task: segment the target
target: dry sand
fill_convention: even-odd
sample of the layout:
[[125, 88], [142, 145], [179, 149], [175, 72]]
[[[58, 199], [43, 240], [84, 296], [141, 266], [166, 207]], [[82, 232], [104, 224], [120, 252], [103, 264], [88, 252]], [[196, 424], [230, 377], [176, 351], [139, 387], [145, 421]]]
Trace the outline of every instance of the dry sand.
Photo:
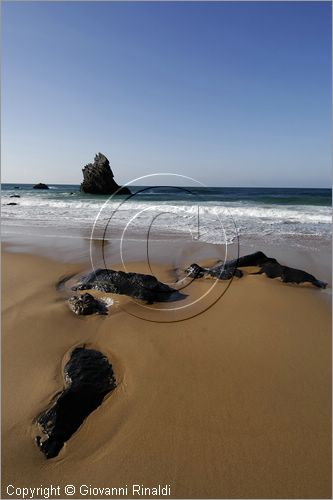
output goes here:
[[[287, 285], [263, 276], [246, 276], [240, 280], [234, 279], [226, 292], [212, 307], [186, 321], [162, 323], [140, 319], [123, 310], [128, 305], [134, 313], [140, 309], [127, 298], [121, 298], [120, 305], [112, 307], [108, 316], [77, 317], [69, 309], [62, 294], [56, 291], [54, 284], [62, 275], [79, 271], [83, 266], [55, 262], [42, 257], [8, 253], [3, 255], [2, 384], [2, 498], [16, 498], [5, 493], [7, 486], [21, 487], [60, 486], [60, 498], [66, 498], [63, 489], [66, 484], [75, 484], [77, 491], [73, 498], [92, 498], [78, 493], [80, 485], [99, 487], [128, 487], [129, 497], [133, 497], [132, 484], [142, 484], [146, 487], [170, 485], [172, 498], [331, 498], [331, 315], [329, 302], [323, 299], [325, 293], [311, 287]], [[67, 443], [56, 459], [47, 460], [33, 443], [36, 430], [33, 420], [49, 403], [52, 396], [63, 387], [62, 364], [64, 358], [75, 346], [85, 344], [100, 350], [108, 356], [114, 368], [118, 387], [86, 421]], [[196, 281], [190, 293], [199, 295], [207, 289], [207, 281]], [[164, 312], [152, 311], [150, 319], [166, 318]], [[219, 291], [225, 291], [226, 284], [221, 282]], [[139, 272], [141, 266], [132, 265]]]

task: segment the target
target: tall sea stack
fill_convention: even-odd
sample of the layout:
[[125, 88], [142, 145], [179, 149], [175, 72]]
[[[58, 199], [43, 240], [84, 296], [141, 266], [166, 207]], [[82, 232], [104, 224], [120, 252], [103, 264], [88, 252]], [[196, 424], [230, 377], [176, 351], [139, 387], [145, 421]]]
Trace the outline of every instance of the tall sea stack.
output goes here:
[[80, 189], [82, 192], [94, 194], [114, 194], [114, 193], [123, 195], [126, 194], [131, 194], [130, 190], [126, 187], [121, 187], [115, 182], [113, 173], [108, 160], [102, 153], [99, 153], [95, 156], [94, 163], [89, 163], [82, 169], [84, 181], [81, 184]]

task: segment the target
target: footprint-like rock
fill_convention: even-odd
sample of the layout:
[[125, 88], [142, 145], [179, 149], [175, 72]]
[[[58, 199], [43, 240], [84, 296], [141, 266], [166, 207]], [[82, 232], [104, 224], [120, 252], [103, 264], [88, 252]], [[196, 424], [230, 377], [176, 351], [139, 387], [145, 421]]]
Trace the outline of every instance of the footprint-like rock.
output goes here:
[[56, 396], [50, 407], [43, 412], [37, 417], [36, 422], [43, 433], [42, 437], [38, 435], [35, 440], [38, 447], [48, 459], [57, 456], [64, 444], [80, 426], [89, 414], [101, 405], [106, 395], [116, 388], [116, 383], [112, 367], [107, 358], [99, 351], [82, 347], [77, 347], [72, 352], [69, 360], [64, 367], [64, 375], [65, 387], [63, 391]]

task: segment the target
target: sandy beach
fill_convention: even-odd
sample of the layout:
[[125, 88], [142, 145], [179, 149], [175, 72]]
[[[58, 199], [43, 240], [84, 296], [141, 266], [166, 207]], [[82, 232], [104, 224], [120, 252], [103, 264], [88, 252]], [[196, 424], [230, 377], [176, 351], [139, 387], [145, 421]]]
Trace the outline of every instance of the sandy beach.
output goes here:
[[[59, 487], [60, 496], [51, 494], [51, 498], [65, 498], [64, 486], [75, 485], [75, 498], [107, 498], [100, 489], [97, 493], [88, 488], [127, 488], [127, 498], [149, 497], [132, 491], [133, 485], [170, 487], [170, 498], [331, 498], [331, 316], [329, 294], [308, 285], [293, 285], [247, 273], [242, 279], [234, 279], [223, 296], [204, 312], [184, 321], [159, 322], [160, 311], [153, 311], [151, 318], [141, 319], [132, 314], [133, 300], [124, 296], [117, 296], [108, 316], [77, 317], [67, 306], [65, 294], [56, 290], [55, 284], [62, 276], [86, 270], [87, 266], [56, 261], [42, 256], [3, 252], [2, 383], [2, 498], [15, 498], [15, 488]], [[46, 460], [33, 442], [37, 432], [34, 419], [63, 387], [62, 365], [75, 346], [89, 345], [107, 355], [114, 369], [117, 387], [89, 417], [66, 444], [57, 458]], [[190, 294], [203, 295], [209, 280], [196, 280]], [[169, 268], [156, 265], [160, 279], [168, 277]], [[131, 270], [147, 272], [144, 264], [131, 263]], [[226, 287], [225, 282], [216, 284], [222, 289]]]
[[330, 499], [332, 493], [332, 2], [320, 1], [23, 1], [5, 0], [2, 7], [3, 19], [1, 233], [2, 290], [1, 341], [2, 412], [1, 499], [21, 499]]

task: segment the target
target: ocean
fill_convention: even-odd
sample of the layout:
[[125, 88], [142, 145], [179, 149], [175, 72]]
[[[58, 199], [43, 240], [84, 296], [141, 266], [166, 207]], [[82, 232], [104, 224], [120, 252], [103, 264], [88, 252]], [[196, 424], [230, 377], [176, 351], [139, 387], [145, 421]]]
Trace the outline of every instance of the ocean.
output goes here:
[[[130, 186], [133, 195], [114, 197], [84, 194], [79, 191], [79, 185], [49, 185], [50, 190], [34, 190], [32, 184], [2, 184], [2, 232], [4, 236], [16, 234], [34, 234], [37, 230], [45, 236], [90, 237], [111, 239], [125, 237], [132, 240], [149, 238], [153, 239], [188, 238], [215, 244], [232, 243], [237, 237], [243, 241], [260, 238], [270, 244], [287, 240], [290, 245], [304, 246], [315, 245], [319, 241], [330, 241], [332, 217], [332, 194], [330, 189], [285, 188], [234, 188], [214, 187]], [[7, 203], [18, 203], [12, 207]], [[18, 194], [19, 198], [10, 197]]]

